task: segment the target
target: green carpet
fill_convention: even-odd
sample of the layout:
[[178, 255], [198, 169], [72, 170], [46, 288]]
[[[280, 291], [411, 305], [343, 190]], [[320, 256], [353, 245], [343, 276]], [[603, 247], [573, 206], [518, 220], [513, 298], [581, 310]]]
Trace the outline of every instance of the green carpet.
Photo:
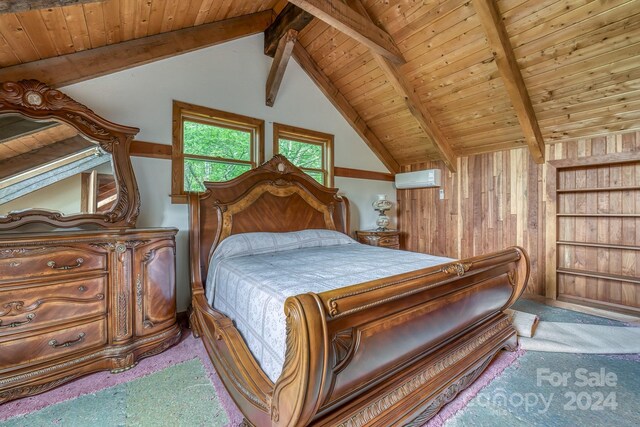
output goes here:
[[135, 380], [70, 400], [49, 406], [41, 410], [0, 423], [4, 427], [12, 427], [61, 426], [68, 427], [83, 426], [105, 427], [122, 426], [223, 426], [229, 423], [226, 413], [220, 404], [216, 392], [199, 359], [194, 359]]
[[[583, 354], [552, 353], [528, 351], [472, 399], [464, 409], [447, 420], [445, 427], [542, 426], [546, 427], [640, 426], [640, 412], [637, 405], [640, 394], [640, 363], [636, 360], [625, 360], [614, 356]], [[548, 306], [522, 298], [514, 305], [513, 309], [538, 314], [543, 321], [551, 321], [620, 326], [620, 322]], [[560, 378], [565, 374], [566, 380]]]

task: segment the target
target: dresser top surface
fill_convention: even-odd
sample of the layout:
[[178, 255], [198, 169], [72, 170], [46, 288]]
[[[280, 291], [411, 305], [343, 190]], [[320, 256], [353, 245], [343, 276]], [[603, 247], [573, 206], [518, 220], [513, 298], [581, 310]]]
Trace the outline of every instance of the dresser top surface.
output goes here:
[[0, 244], [5, 244], [17, 241], [51, 240], [84, 239], [106, 239], [129, 238], [136, 236], [166, 234], [174, 235], [178, 232], [178, 228], [129, 228], [125, 229], [108, 229], [86, 230], [60, 230], [14, 233], [0, 233]]

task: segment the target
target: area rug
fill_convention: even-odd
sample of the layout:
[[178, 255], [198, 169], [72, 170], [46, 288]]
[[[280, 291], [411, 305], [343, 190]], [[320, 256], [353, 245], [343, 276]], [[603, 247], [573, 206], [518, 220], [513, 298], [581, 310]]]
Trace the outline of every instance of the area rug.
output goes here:
[[[120, 374], [103, 372], [87, 376], [43, 394], [0, 405], [0, 425], [4, 427], [57, 425], [64, 426], [193, 426], [197, 425], [218, 426], [238, 426], [242, 420], [242, 415], [224, 388], [212, 365], [200, 340], [196, 339], [187, 331], [187, 337], [174, 347], [157, 356], [142, 360], [136, 368]], [[522, 351], [514, 353], [501, 352], [474, 384], [441, 410], [439, 414], [428, 423], [428, 427], [439, 427], [449, 418], [465, 407], [474, 396], [522, 355]]]

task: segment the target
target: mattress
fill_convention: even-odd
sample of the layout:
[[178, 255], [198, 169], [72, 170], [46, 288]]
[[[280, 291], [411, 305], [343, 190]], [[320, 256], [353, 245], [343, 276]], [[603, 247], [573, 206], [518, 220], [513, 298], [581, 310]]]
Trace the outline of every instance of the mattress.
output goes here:
[[318, 293], [449, 262], [453, 259], [410, 252], [374, 247], [361, 244], [341, 233], [328, 230], [307, 230], [290, 233], [247, 233], [230, 236], [220, 244], [210, 258], [206, 286], [207, 300], [212, 307], [230, 317], [246, 342], [249, 349], [268, 377], [275, 383], [281, 372], [286, 348], [286, 321], [284, 313], [284, 302], [288, 297], [310, 292]]

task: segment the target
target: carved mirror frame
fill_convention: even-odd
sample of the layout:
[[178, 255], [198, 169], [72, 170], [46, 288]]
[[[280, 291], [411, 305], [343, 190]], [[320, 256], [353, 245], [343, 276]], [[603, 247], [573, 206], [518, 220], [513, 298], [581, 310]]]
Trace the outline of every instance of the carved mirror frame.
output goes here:
[[44, 223], [63, 228], [91, 225], [113, 228], [123, 228], [134, 227], [139, 214], [140, 202], [139, 193], [129, 155], [129, 147], [134, 136], [139, 132], [138, 128], [115, 124], [99, 116], [86, 106], [74, 100], [60, 91], [52, 88], [36, 80], [23, 80], [16, 82], [0, 82], [0, 114], [17, 114], [39, 121], [56, 120], [72, 126], [88, 139], [96, 143], [105, 151], [111, 154], [115, 180], [117, 188], [117, 198], [110, 211], [103, 213], [86, 213], [67, 215], [59, 212], [42, 209], [32, 209], [0, 215], [0, 230], [12, 229], [30, 223]]

